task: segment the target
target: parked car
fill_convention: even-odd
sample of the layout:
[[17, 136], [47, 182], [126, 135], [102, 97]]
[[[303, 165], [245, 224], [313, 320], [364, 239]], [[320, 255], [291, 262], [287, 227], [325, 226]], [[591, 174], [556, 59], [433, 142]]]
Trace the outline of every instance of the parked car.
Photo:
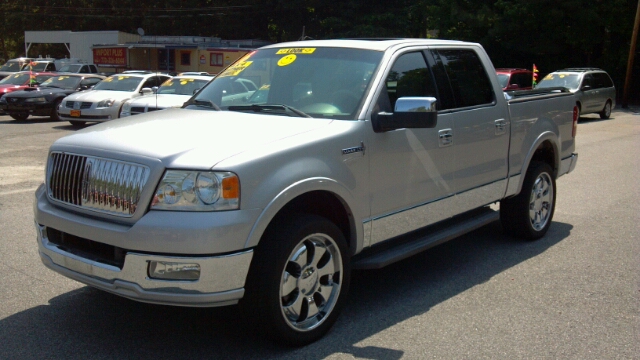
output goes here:
[[118, 118], [123, 104], [127, 100], [143, 95], [153, 94], [155, 88], [171, 77], [163, 74], [149, 73], [128, 73], [111, 75], [99, 83], [91, 90], [70, 95], [65, 98], [58, 111], [60, 118], [69, 122], [75, 126], [81, 126], [88, 122], [102, 122]]
[[17, 72], [0, 80], [0, 113], [4, 113], [4, 108], [1, 99], [7, 94], [17, 91], [23, 90], [32, 87], [37, 86], [51, 77], [58, 75], [55, 73], [50, 73], [46, 72], [42, 73], [33, 73], [26, 71], [28, 72]]
[[2, 79], [17, 72], [21, 71], [21, 70], [25, 63], [27, 63], [33, 60], [32, 58], [20, 57], [22, 58], [17, 58], [9, 60], [4, 64], [0, 68], [0, 79]]
[[200, 89], [205, 85], [213, 78], [212, 76], [192, 75], [177, 76], [167, 80], [158, 88], [156, 94], [142, 96], [128, 100], [123, 105], [120, 117], [125, 117], [157, 110], [161, 110], [174, 107], [180, 107]]
[[66, 64], [62, 66], [58, 69], [59, 72], [80, 73], [90, 73], [97, 74], [98, 72], [97, 66], [94, 64], [84, 64], [79, 63], [75, 64]]
[[601, 119], [608, 119], [616, 103], [616, 89], [610, 77], [606, 71], [598, 68], [569, 68], [561, 70], [555, 71], [544, 77], [535, 88], [565, 88], [575, 94], [579, 115], [591, 113], [598, 113]]
[[[255, 50], [211, 80], [181, 108], [158, 111], [96, 126], [56, 140], [49, 149], [44, 183], [37, 189], [33, 201], [37, 243], [41, 260], [47, 268], [93, 287], [134, 300], [158, 304], [200, 307], [238, 304], [252, 327], [280, 342], [298, 346], [317, 340], [331, 328], [347, 300], [352, 269], [378, 269], [500, 219], [505, 232], [528, 240], [541, 239], [552, 225], [557, 193], [556, 180], [576, 167], [575, 132], [577, 126], [574, 95], [567, 91], [514, 92], [509, 100], [497, 81], [492, 63], [481, 44], [427, 39], [354, 40], [340, 39], [278, 43]], [[224, 94], [242, 78], [261, 85], [259, 99], [239, 105], [226, 105]], [[404, 306], [402, 295], [388, 305]], [[500, 203], [499, 210], [489, 205]]]
[[25, 63], [22, 68], [22, 71], [32, 71], [45, 72], [43, 71], [51, 72], [58, 71], [55, 63], [55, 59], [51, 58], [38, 58], [33, 61]]
[[6, 95], [0, 98], [0, 107], [13, 118], [17, 120], [26, 120], [30, 115], [41, 116], [50, 116], [52, 120], [60, 120], [57, 110], [63, 99], [67, 96], [76, 92], [90, 89], [106, 77], [90, 74], [59, 74], [49, 78], [36, 88], [29, 88]]
[[496, 72], [498, 79], [503, 91], [512, 90], [525, 90], [532, 89], [533, 79], [533, 73], [531, 70], [514, 68], [497, 68]]

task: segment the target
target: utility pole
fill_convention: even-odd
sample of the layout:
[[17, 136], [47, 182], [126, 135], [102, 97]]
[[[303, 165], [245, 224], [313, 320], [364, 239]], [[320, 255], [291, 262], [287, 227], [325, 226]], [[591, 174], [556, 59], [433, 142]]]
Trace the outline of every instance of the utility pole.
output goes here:
[[636, 46], [637, 40], [638, 30], [640, 26], [640, 0], [639, 0], [637, 9], [633, 31], [632, 33], [630, 49], [628, 60], [626, 76], [624, 85], [622, 107], [627, 109], [628, 105], [628, 95], [630, 84]]

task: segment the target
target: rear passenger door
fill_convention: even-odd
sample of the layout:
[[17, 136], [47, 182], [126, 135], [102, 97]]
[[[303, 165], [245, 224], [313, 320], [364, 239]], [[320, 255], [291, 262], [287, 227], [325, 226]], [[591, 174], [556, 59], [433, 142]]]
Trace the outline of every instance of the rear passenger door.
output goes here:
[[508, 150], [510, 133], [507, 109], [502, 91], [496, 81], [492, 82], [478, 53], [472, 49], [443, 49], [429, 50], [429, 60], [436, 79], [443, 106], [438, 112], [438, 123], [443, 122], [453, 124], [452, 141], [455, 161], [453, 165], [453, 188], [456, 194], [455, 206], [457, 214], [501, 199], [506, 190], [506, 181], [508, 169]]

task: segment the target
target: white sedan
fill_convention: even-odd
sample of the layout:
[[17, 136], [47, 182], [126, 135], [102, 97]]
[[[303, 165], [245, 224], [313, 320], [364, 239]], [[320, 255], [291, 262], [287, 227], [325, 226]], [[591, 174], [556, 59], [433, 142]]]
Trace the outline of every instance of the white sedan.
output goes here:
[[120, 117], [124, 117], [152, 111], [165, 109], [175, 107], [181, 107], [194, 94], [211, 80], [214, 76], [188, 75], [180, 75], [167, 80], [160, 86], [155, 94], [142, 96], [126, 101], [122, 107]]
[[116, 74], [108, 77], [96, 85], [93, 89], [76, 93], [66, 97], [58, 109], [60, 119], [68, 121], [75, 126], [79, 126], [83, 125], [87, 122], [103, 122], [118, 118], [123, 104], [126, 100], [144, 95], [153, 94], [154, 90], [162, 83], [172, 77], [168, 75], [149, 72], [147, 73], [138, 73]]

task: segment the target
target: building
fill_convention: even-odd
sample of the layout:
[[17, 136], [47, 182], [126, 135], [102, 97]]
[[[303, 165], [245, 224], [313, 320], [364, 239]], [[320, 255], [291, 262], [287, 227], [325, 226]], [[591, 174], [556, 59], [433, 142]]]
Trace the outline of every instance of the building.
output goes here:
[[126, 70], [149, 70], [176, 73], [190, 71], [217, 74], [225, 67], [253, 49], [269, 44], [269, 42], [258, 40], [223, 40], [219, 38], [211, 37], [176, 36], [158, 36], [133, 34], [116, 31], [97, 31], [83, 32], [61, 31], [25, 31], [25, 56], [29, 56], [28, 52], [32, 43], [65, 43], [71, 59], [78, 59], [82, 62], [96, 64], [101, 72], [120, 72]]

